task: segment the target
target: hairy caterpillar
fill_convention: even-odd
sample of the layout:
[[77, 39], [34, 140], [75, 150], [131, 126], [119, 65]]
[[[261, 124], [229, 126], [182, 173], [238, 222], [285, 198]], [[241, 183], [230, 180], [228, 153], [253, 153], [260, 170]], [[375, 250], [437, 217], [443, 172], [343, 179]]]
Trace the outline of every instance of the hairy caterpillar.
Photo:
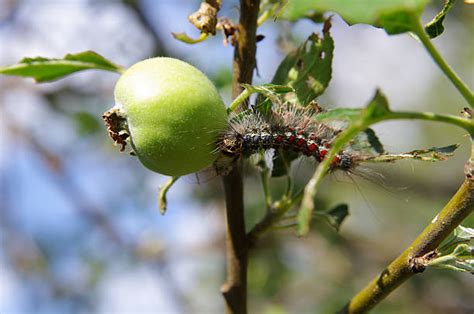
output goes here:
[[[271, 108], [267, 114], [263, 114], [255, 108], [247, 110], [239, 114], [230, 114], [228, 128], [221, 133], [217, 142], [218, 151], [223, 155], [232, 160], [258, 152], [271, 149], [295, 152], [304, 156], [311, 157], [320, 162], [325, 158], [337, 134], [343, 129], [317, 121], [313, 118], [323, 110], [314, 102], [305, 107], [289, 103], [278, 103]], [[375, 154], [374, 149], [369, 153], [367, 148], [372, 148], [369, 143], [360, 143], [361, 139], [356, 139], [335, 156], [331, 162], [330, 170], [342, 169], [347, 171], [356, 166], [359, 161], [366, 160]]]

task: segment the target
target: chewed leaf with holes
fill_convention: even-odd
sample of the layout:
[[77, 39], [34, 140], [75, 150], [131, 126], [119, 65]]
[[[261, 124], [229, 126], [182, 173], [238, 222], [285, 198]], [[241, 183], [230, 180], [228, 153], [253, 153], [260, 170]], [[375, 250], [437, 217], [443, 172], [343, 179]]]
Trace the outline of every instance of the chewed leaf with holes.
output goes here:
[[332, 63], [334, 46], [334, 42], [329, 32], [331, 25], [329, 19], [324, 23], [322, 39], [318, 34], [313, 33], [299, 48], [288, 55], [279, 66], [272, 81], [273, 84], [288, 85], [294, 88], [300, 104], [306, 104], [318, 96], [322, 94], [328, 85], [332, 74]]
[[63, 59], [43, 58], [45, 57], [25, 58], [18, 63], [10, 66], [0, 68], [0, 74], [16, 76], [29, 77], [34, 78], [38, 82], [44, 82], [56, 80], [73, 73], [80, 71], [91, 69], [103, 70], [120, 73], [123, 71], [122, 67], [115, 64], [98, 54], [92, 51], [87, 51], [75, 54], [67, 54]]

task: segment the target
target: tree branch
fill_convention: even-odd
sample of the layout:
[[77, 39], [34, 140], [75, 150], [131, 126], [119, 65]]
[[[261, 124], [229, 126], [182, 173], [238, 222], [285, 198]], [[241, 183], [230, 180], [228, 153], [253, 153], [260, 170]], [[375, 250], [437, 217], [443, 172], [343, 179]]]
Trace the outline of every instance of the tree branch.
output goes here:
[[[243, 186], [241, 170], [241, 163], [238, 163], [231, 173], [223, 179], [226, 199], [226, 211], [227, 231], [226, 235], [227, 247], [227, 278], [221, 289], [223, 295], [226, 303], [226, 313], [230, 314], [247, 313], [247, 281], [248, 247], [245, 224], [243, 198]], [[240, 0], [240, 18], [238, 30], [238, 40], [235, 47], [233, 63], [233, 97], [236, 98], [243, 90], [241, 84], [244, 83], [251, 84], [253, 73], [256, 63], [255, 55], [256, 53], [256, 33], [259, 4], [260, 0]], [[239, 109], [243, 109], [246, 105], [244, 102]]]
[[256, 66], [256, 34], [258, 13], [260, 2], [260, 0], [240, 0], [240, 19], [238, 27], [238, 40], [235, 47], [233, 63], [233, 77], [232, 90], [233, 98], [236, 98], [243, 90], [241, 84], [244, 83], [251, 84], [254, 70]]
[[364, 313], [368, 311], [380, 302], [405, 281], [410, 278], [415, 274], [425, 270], [417, 266], [414, 260], [436, 249], [443, 240], [474, 210], [474, 179], [472, 175], [466, 174], [466, 179], [457, 192], [439, 214], [435, 218], [405, 251], [398, 257], [349, 302], [340, 313]]
[[224, 178], [224, 185], [226, 201], [226, 215], [227, 229], [226, 233], [227, 253], [227, 275], [226, 282], [222, 285], [221, 290], [226, 302], [226, 313], [246, 313], [247, 284], [248, 247], [246, 237], [243, 198], [243, 186], [240, 163], [236, 165], [230, 174]]

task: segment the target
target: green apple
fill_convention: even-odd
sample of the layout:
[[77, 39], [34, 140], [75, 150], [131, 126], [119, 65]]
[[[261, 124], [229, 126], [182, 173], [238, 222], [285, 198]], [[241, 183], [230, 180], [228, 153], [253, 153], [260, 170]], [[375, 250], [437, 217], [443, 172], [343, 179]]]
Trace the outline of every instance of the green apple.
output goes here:
[[226, 108], [215, 86], [203, 73], [188, 63], [172, 58], [158, 57], [139, 62], [125, 71], [118, 81], [115, 87], [115, 107], [126, 120], [127, 134], [124, 138], [130, 136], [130, 142], [133, 150], [145, 167], [156, 172], [171, 176], [180, 176], [198, 171], [211, 165], [217, 157], [215, 144], [219, 132], [225, 128], [227, 119]]

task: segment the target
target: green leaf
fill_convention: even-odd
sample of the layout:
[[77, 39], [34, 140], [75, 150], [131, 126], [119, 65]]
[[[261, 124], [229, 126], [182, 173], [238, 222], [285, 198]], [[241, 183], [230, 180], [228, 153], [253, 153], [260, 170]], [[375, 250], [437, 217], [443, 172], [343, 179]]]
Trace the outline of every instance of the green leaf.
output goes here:
[[474, 258], [473, 252], [474, 248], [466, 244], [459, 244], [455, 249], [452, 254], [453, 257], [464, 259], [470, 259]]
[[324, 212], [319, 212], [315, 211], [314, 214], [316, 216], [323, 216], [332, 227], [337, 231], [339, 231], [341, 225], [345, 219], [349, 214], [348, 205], [346, 204], [339, 204], [333, 208], [328, 211]]
[[273, 164], [271, 176], [274, 177], [280, 177], [288, 174], [289, 169], [290, 171], [290, 166], [291, 162], [299, 157], [299, 153], [292, 151], [285, 152], [278, 150], [275, 155], [275, 157], [273, 161]]
[[374, 149], [375, 152], [379, 154], [383, 154], [385, 151], [385, 150], [382, 143], [381, 142], [373, 129], [369, 128], [368, 128], [364, 130], [364, 132], [365, 134], [370, 147]]
[[369, 104], [364, 109], [344, 108], [340, 108], [332, 109], [317, 114], [313, 117], [317, 121], [326, 121], [337, 120], [353, 122], [364, 120], [363, 123], [368, 124], [372, 123], [372, 120], [382, 120], [389, 115], [390, 111], [388, 101], [383, 93], [378, 89]]
[[378, 27], [383, 27], [390, 34], [395, 34], [412, 30], [413, 20], [418, 18], [421, 14], [428, 0], [335, 0], [289, 0], [283, 17], [293, 21], [314, 14], [328, 12], [334, 12], [340, 15], [344, 20], [350, 24], [369, 24]]
[[277, 70], [272, 81], [273, 84], [288, 85], [294, 88], [299, 102], [304, 105], [323, 93], [329, 83], [332, 73], [332, 62], [333, 58], [334, 42], [329, 32], [331, 25], [328, 19], [323, 28], [323, 38], [314, 33], [310, 35], [306, 41], [296, 50], [292, 52], [282, 61]]
[[0, 74], [27, 77], [32, 77], [38, 82], [44, 82], [56, 80], [73, 73], [84, 70], [93, 69], [102, 70], [120, 73], [123, 72], [123, 68], [111, 62], [100, 55], [92, 51], [87, 51], [75, 54], [68, 54], [62, 59], [56, 59], [40, 57], [32, 58], [24, 58], [19, 63], [6, 67], [0, 68]]
[[474, 247], [470, 246], [467, 244], [459, 244], [453, 249], [452, 253], [444, 255], [438, 256], [428, 262], [426, 266], [432, 267], [452, 270], [462, 272], [469, 272], [474, 274]]
[[[362, 110], [361, 109], [347, 108], [336, 108], [314, 115], [314, 119], [317, 121], [335, 121], [333, 120], [349, 121], [349, 122], [359, 117]], [[385, 151], [381, 142], [373, 129], [367, 127], [356, 139], [355, 144], [363, 144], [364, 147], [360, 147], [360, 145], [355, 145], [362, 150], [371, 149], [374, 153], [381, 154], [385, 152]]]
[[443, 242], [436, 251], [438, 253], [435, 258], [429, 260], [426, 266], [438, 268], [442, 268], [457, 271], [474, 273], [474, 248], [471, 244], [474, 239], [474, 229], [461, 226], [458, 226], [448, 238], [443, 241]]
[[455, 238], [460, 239], [464, 241], [469, 241], [474, 240], [474, 228], [465, 227], [461, 226], [459, 226], [454, 230], [453, 234]]
[[474, 240], [474, 228], [470, 228], [461, 226], [458, 226], [450, 235], [449, 237], [445, 239], [439, 247], [438, 250], [441, 254], [447, 254], [447, 252], [451, 251], [453, 247], [454, 247], [459, 244], [465, 243], [469, 243], [470, 241]]
[[444, 26], [443, 23], [444, 19], [449, 11], [451, 9], [455, 2], [455, 0], [446, 0], [442, 10], [434, 17], [435, 18], [425, 25], [425, 30], [427, 34], [428, 34], [430, 38], [434, 38], [442, 34], [444, 30]]
[[364, 125], [368, 125], [373, 123], [374, 121], [381, 120], [388, 116], [390, 112], [388, 101], [384, 94], [379, 90], [377, 90], [375, 95], [371, 101], [364, 110], [360, 118], [364, 124]]
[[380, 26], [385, 29], [387, 33], [392, 35], [394, 34], [398, 34], [406, 32], [414, 31], [418, 22], [419, 15], [413, 12], [409, 11], [405, 11], [401, 10], [402, 11], [398, 11], [392, 12], [385, 14], [380, 17]]
[[325, 111], [324, 111], [314, 116], [315, 121], [336, 120], [347, 121], [351, 121], [355, 118], [356, 118], [360, 115], [361, 109], [347, 108], [334, 108], [336, 109], [332, 109]]
[[172, 32], [172, 36], [176, 39], [182, 42], [189, 44], [194, 44], [202, 42], [208, 38], [209, 36], [209, 34], [205, 33], [201, 33], [199, 37], [195, 39], [190, 37], [185, 33], [178, 33]]

